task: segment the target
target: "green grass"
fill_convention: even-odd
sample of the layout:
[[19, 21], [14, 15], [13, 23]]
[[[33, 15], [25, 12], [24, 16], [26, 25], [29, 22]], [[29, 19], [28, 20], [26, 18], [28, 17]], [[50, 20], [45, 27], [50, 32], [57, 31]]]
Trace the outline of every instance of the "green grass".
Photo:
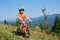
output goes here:
[[[25, 38], [21, 36], [13, 35], [12, 31], [16, 31], [16, 27], [12, 29], [8, 28], [5, 28], [9, 25], [0, 25], [0, 40], [54, 40], [54, 37], [50, 37], [53, 35], [49, 35], [43, 32], [39, 32], [38, 30], [40, 29], [34, 30], [36, 31], [31, 31], [32, 29], [29, 31], [31, 32], [30, 37], [29, 39]], [[57, 40], [57, 39], [56, 38], [56, 40]]]

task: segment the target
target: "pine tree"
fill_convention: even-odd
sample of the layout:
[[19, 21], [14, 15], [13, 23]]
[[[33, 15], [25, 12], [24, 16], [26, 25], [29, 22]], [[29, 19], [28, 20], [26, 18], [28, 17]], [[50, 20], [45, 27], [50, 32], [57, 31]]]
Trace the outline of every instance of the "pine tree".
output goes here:
[[60, 35], [60, 17], [58, 16], [56, 16], [55, 19], [54, 24], [51, 30], [51, 32], [53, 32], [57, 34], [58, 35]]
[[5, 18], [4, 20], [4, 24], [8, 24], [7, 20]]
[[15, 26], [16, 25], [18, 27], [19, 27], [19, 23], [17, 19], [16, 20]]
[[42, 32], [43, 30], [43, 24], [41, 23], [40, 22], [39, 27], [41, 30]]

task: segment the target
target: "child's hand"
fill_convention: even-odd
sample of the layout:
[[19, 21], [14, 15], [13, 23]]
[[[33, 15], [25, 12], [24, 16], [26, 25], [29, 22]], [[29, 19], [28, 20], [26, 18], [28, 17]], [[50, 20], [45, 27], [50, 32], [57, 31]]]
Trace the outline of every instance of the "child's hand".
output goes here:
[[26, 24], [24, 23], [26, 22], [22, 21], [23, 24]]
[[29, 23], [33, 22], [31, 21], [30, 19]]

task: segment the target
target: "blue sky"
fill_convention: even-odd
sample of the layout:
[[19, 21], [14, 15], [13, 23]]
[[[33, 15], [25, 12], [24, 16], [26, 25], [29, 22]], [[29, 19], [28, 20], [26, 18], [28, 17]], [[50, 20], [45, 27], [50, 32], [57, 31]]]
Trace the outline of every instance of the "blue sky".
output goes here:
[[0, 0], [0, 19], [5, 19], [12, 18], [16, 18], [18, 13], [18, 8], [23, 7], [25, 8], [25, 13], [30, 17], [34, 18], [40, 16], [42, 16], [43, 15], [41, 11], [42, 8], [46, 7], [47, 11], [46, 9], [46, 13], [47, 15], [56, 14], [60, 14], [60, 0]]

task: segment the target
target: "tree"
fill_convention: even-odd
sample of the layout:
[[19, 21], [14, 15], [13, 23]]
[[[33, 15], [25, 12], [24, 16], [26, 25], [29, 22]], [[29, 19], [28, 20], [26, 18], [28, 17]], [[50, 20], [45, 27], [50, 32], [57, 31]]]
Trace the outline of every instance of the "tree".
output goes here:
[[46, 23], [47, 19], [47, 16], [45, 12], [47, 10], [45, 9], [46, 8], [42, 9], [42, 12], [44, 16], [44, 29], [46, 32], [47, 28], [47, 21]]
[[40, 22], [39, 27], [41, 30], [42, 32], [43, 30], [43, 24], [41, 23]]
[[60, 35], [60, 17], [58, 16], [56, 16], [55, 19], [54, 24], [51, 30], [51, 32], [53, 32], [57, 34], [58, 35]]
[[5, 18], [4, 20], [4, 24], [8, 24], [7, 20]]
[[16, 23], [15, 24], [18, 28], [20, 24], [19, 23], [17, 19], [16, 18]]

